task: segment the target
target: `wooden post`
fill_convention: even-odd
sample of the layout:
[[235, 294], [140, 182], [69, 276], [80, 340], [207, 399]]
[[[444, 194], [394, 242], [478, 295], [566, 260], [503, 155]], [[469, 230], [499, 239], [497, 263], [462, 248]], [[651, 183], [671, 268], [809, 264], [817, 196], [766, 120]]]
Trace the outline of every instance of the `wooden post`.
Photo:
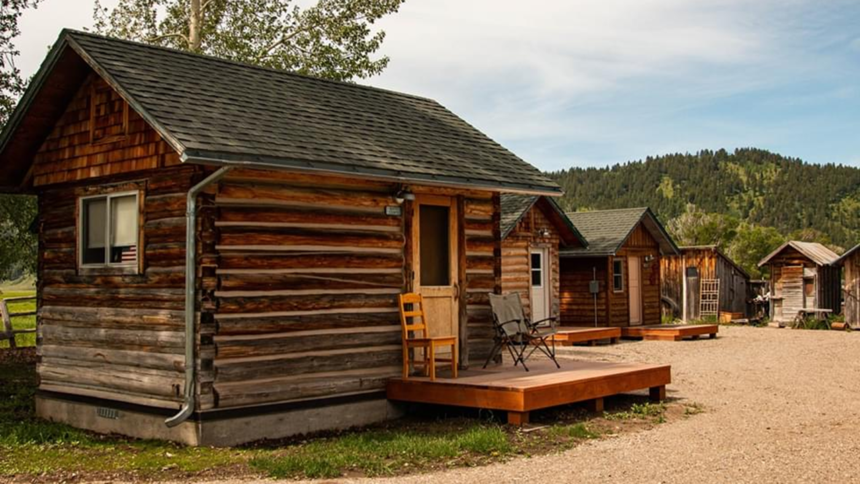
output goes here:
[[529, 423], [529, 412], [508, 411], [507, 416], [507, 420], [509, 425], [521, 426]]
[[613, 326], [611, 314], [611, 301], [614, 290], [614, 282], [612, 257], [607, 256], [607, 269], [605, 281], [606, 295], [606, 307], [605, 326]]
[[665, 384], [660, 386], [652, 387], [649, 390], [649, 397], [652, 402], [660, 402], [666, 399], [666, 393]]
[[459, 342], [459, 367], [465, 369], [469, 367], [468, 324], [467, 276], [466, 233], [465, 200], [464, 195], [458, 195], [457, 200], [458, 228], [457, 235], [458, 239], [457, 243], [458, 253], [458, 282]]
[[0, 316], [2, 316], [3, 327], [4, 331], [3, 340], [8, 338], [9, 342], [9, 349], [16, 349], [15, 333], [14, 333], [6, 302], [5, 300], [0, 301]]
[[494, 193], [492, 198], [493, 208], [493, 213], [492, 217], [493, 223], [493, 231], [494, 247], [493, 251], [494, 257], [494, 294], [502, 294], [502, 266], [501, 216], [500, 193]]
[[415, 204], [411, 201], [404, 201], [403, 206], [403, 225], [404, 247], [404, 286], [405, 292], [409, 293], [414, 292], [414, 251], [415, 243], [413, 239], [414, 209]]
[[604, 398], [596, 398], [586, 402], [587, 407], [590, 412], [597, 413], [604, 413]]

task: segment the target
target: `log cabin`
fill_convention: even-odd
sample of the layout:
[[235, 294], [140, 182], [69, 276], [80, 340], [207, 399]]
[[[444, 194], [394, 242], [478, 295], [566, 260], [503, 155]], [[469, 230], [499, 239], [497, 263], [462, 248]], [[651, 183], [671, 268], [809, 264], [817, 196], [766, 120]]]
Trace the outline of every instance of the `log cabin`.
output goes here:
[[0, 191], [38, 196], [38, 416], [94, 431], [177, 441], [192, 445], [225, 445], [371, 423], [399, 415], [399, 409], [385, 398], [385, 380], [400, 373], [402, 347], [396, 295], [410, 290], [424, 295], [431, 335], [458, 335], [461, 364], [485, 358], [493, 342], [487, 292], [501, 292], [500, 192], [556, 197], [562, 190], [538, 171], [433, 100], [350, 83], [336, 82], [80, 32], [63, 31], [0, 136]]
[[790, 241], [783, 244], [760, 261], [757, 266], [768, 269], [771, 291], [770, 317], [773, 322], [782, 324], [794, 321], [801, 309], [821, 309], [830, 310], [834, 314], [840, 312], [841, 300], [841, 276], [838, 262], [839, 256], [821, 243], [796, 241]]
[[858, 244], [844, 254], [837, 260], [836, 264], [841, 266], [843, 270], [843, 315], [848, 326], [853, 329], [860, 329], [860, 244]]
[[587, 246], [587, 242], [575, 228], [559, 205], [551, 197], [511, 194], [501, 194], [502, 270], [502, 292], [519, 292], [523, 307], [534, 322], [559, 314], [559, 248], [579, 248]]
[[560, 313], [562, 326], [603, 326], [622, 327], [661, 324], [660, 259], [666, 255], [677, 255], [680, 251], [649, 207], [585, 212], [568, 212], [569, 219], [588, 242], [588, 247], [560, 250]]
[[718, 314], [730, 315], [734, 318], [742, 318], [748, 316], [748, 301], [751, 297], [750, 275], [715, 245], [705, 246], [679, 246], [680, 255], [663, 257], [661, 263], [661, 282], [664, 314], [680, 319], [684, 322], [700, 320], [700, 298], [701, 280], [719, 280]]

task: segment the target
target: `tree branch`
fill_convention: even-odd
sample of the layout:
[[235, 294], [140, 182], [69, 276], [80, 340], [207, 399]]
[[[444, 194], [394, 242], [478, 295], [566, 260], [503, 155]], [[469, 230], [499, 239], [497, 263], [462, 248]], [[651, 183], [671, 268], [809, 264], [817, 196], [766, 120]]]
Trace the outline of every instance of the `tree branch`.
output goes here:
[[149, 38], [144, 41], [147, 43], [152, 43], [169, 38], [177, 38], [177, 37], [182, 39], [187, 43], [189, 42], [188, 37], [181, 33], [172, 33], [168, 34], [160, 35]]

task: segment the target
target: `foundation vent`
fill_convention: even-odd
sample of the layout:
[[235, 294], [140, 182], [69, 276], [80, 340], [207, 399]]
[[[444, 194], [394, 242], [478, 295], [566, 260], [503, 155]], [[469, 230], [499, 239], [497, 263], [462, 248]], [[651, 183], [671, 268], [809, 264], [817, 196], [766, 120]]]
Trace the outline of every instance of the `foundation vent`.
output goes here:
[[111, 408], [101, 407], [97, 407], [97, 415], [102, 418], [111, 419], [115, 420], [119, 418], [119, 414], [118, 410]]

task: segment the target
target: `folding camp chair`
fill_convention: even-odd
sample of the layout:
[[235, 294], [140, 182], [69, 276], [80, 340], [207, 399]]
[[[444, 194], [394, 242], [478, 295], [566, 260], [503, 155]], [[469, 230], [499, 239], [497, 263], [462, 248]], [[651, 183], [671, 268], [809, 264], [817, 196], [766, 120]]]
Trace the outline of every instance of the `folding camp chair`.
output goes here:
[[[522, 362], [524, 370], [529, 371], [525, 361], [538, 349], [548, 357], [560, 368], [555, 356], [555, 342], [553, 336], [557, 333], [556, 326], [557, 317], [551, 317], [532, 323], [525, 313], [518, 293], [499, 295], [490, 293], [489, 297], [493, 315], [493, 321], [495, 333], [494, 340], [494, 346], [484, 365], [484, 369], [502, 350], [502, 346], [507, 348], [514, 361], [515, 366]], [[546, 340], [551, 340], [549, 345]]]

